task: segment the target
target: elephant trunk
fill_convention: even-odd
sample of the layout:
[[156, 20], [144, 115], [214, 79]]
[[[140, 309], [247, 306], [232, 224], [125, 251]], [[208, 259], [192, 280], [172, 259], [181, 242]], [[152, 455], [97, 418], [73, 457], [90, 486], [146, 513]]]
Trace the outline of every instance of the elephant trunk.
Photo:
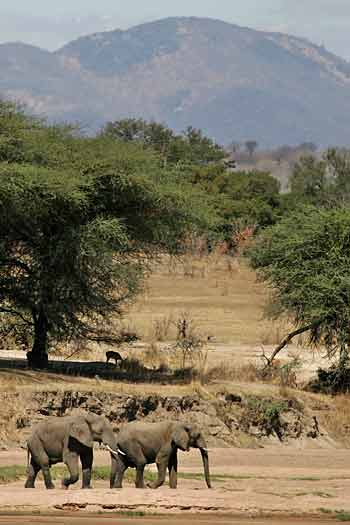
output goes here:
[[110, 487], [112, 488], [114, 486], [119, 464], [118, 453], [118, 448], [115, 433], [111, 430], [109, 430], [103, 434], [102, 438], [102, 442], [106, 450], [110, 452], [111, 461], [110, 482]]
[[112, 431], [107, 432], [109, 433], [104, 433], [101, 441], [104, 446], [105, 449], [110, 452], [111, 456], [112, 459], [117, 458], [119, 454], [124, 455], [126, 454], [119, 449], [115, 435]]
[[203, 467], [206, 481], [208, 488], [211, 488], [210, 474], [209, 469], [209, 463], [208, 452], [206, 448], [202, 448], [201, 446], [200, 450], [202, 458], [203, 463]]

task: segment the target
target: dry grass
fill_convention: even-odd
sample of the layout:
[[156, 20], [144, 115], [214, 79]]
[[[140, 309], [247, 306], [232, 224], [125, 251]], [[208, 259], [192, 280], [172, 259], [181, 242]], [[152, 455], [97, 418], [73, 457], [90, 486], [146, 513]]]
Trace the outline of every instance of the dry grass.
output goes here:
[[175, 328], [173, 316], [172, 314], [168, 315], [164, 315], [154, 319], [152, 325], [152, 329], [151, 336], [152, 340], [159, 341], [165, 341], [174, 338]]
[[233, 381], [254, 383], [255, 382], [262, 382], [261, 369], [254, 363], [246, 363], [241, 365], [235, 366], [228, 366], [226, 362], [222, 362], [217, 365], [209, 369], [206, 374], [206, 382], [221, 381]]
[[270, 321], [265, 319], [261, 321], [260, 327], [259, 340], [262, 345], [275, 345], [279, 344], [284, 337], [291, 331], [291, 325], [286, 321]]
[[2, 398], [2, 401], [0, 405], [0, 441], [4, 442], [13, 439], [14, 436], [16, 436], [18, 429], [18, 421], [20, 421], [26, 417], [26, 401], [20, 398], [17, 398], [14, 403], [13, 397], [9, 394], [5, 393]]
[[[143, 352], [137, 354], [138, 358], [146, 366], [153, 369], [157, 369], [163, 366], [169, 366], [169, 361], [167, 352], [163, 350], [157, 342], [154, 341], [147, 344]], [[132, 356], [134, 353], [132, 351]]]
[[[142, 343], [149, 345], [159, 342], [175, 341], [177, 333], [176, 321], [185, 311], [192, 320], [202, 339], [210, 337], [215, 343], [241, 345], [275, 344], [281, 335], [285, 335], [280, 323], [268, 323], [263, 317], [263, 308], [268, 296], [267, 292], [262, 284], [257, 283], [255, 273], [249, 269], [244, 259], [223, 254], [218, 250], [209, 255], [204, 255], [198, 247], [194, 246], [194, 250], [182, 258], [166, 257], [156, 265], [154, 272], [147, 281], [145, 291], [126, 314], [122, 323], [116, 324], [116, 332], [125, 326], [140, 334]], [[83, 359], [93, 361], [105, 361], [105, 352], [110, 349], [108, 345], [84, 344], [75, 347], [64, 345], [52, 354], [62, 359], [73, 353], [72, 360]], [[133, 354], [132, 346], [125, 346], [117, 349], [124, 357]], [[153, 361], [148, 350], [145, 361]], [[141, 345], [134, 345], [136, 349]]]
[[324, 399], [326, 404], [330, 405], [330, 410], [321, 411], [319, 417], [322, 424], [332, 437], [350, 447], [350, 395], [340, 395], [331, 399], [325, 396], [318, 396], [318, 399]]
[[256, 344], [261, 342], [261, 333], [266, 323], [263, 319], [263, 306], [267, 298], [267, 293], [264, 287], [256, 282], [256, 277], [243, 260], [216, 253], [206, 256], [186, 255], [185, 259], [164, 258], [163, 264], [159, 264], [149, 279], [147, 285], [147, 292], [131, 309], [126, 316], [126, 322], [131, 322], [147, 341], [171, 339], [175, 336], [171, 320], [178, 318], [182, 311], [187, 311], [194, 320], [201, 334], [215, 337], [219, 342], [234, 342], [238, 344]]

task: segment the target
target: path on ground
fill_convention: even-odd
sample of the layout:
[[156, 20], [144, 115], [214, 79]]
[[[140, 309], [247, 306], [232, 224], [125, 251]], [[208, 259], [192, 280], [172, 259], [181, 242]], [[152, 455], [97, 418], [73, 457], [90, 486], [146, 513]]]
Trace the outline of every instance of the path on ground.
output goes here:
[[116, 523], [132, 525], [213, 525], [213, 523], [220, 525], [270, 525], [274, 523], [281, 525], [327, 525], [334, 524], [334, 520], [318, 520], [298, 519], [288, 518], [284, 519], [278, 518], [278, 520], [272, 519], [248, 519], [227, 517], [223, 518], [216, 516], [214, 521], [213, 516], [201, 518], [186, 517], [182, 518], [158, 517], [153, 516], [136, 518], [100, 515], [96, 516], [76, 516], [67, 514], [59, 517], [55, 516], [14, 516], [0, 516], [0, 525], [33, 525], [34, 521], [37, 525], [111, 525]]
[[[128, 484], [121, 490], [109, 490], [108, 481], [95, 481], [93, 490], [81, 490], [78, 483], [65, 492], [59, 488], [49, 491], [44, 489], [42, 481], [38, 480], [36, 489], [23, 489], [23, 481], [0, 486], [0, 514], [12, 512], [65, 512], [100, 513], [137, 512], [165, 514], [218, 515], [227, 514], [238, 517], [259, 517], [266, 515], [294, 518], [298, 516], [323, 518], [335, 511], [350, 511], [350, 451], [338, 449], [293, 449], [278, 446], [262, 449], [213, 449], [209, 450], [213, 489], [207, 489], [203, 478], [200, 454], [195, 450], [179, 454], [179, 473], [187, 473], [187, 478], [179, 478], [177, 491], [165, 485], [156, 490], [138, 490]], [[26, 450], [0, 451], [0, 465], [24, 465], [26, 461]], [[109, 465], [109, 457], [104, 451], [96, 450], [96, 465]], [[193, 480], [190, 474], [197, 474]]]

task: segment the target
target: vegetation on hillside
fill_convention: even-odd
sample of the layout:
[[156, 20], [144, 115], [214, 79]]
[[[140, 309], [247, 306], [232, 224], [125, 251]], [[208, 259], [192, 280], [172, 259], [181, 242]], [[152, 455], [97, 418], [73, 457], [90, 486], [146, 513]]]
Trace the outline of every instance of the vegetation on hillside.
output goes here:
[[343, 364], [348, 358], [347, 328], [350, 320], [350, 295], [347, 289], [347, 240], [350, 221], [348, 209], [350, 157], [346, 150], [329, 150], [322, 159], [311, 156], [302, 157], [295, 166], [288, 194], [281, 194], [279, 182], [267, 172], [252, 171], [248, 172], [226, 169], [224, 149], [192, 127], [178, 135], [164, 125], [139, 119], [128, 119], [108, 123], [96, 137], [85, 137], [77, 127], [51, 125], [30, 116], [12, 103], [0, 102], [0, 225], [2, 233], [0, 245], [0, 326], [3, 335], [13, 334], [33, 347], [30, 356], [33, 366], [45, 366], [49, 342], [82, 339], [113, 342], [113, 320], [140, 290], [151, 259], [167, 250], [176, 254], [185, 249], [187, 238], [203, 236], [209, 249], [218, 240], [225, 240], [231, 250], [235, 251], [242, 231], [260, 233], [249, 254], [253, 266], [273, 290], [273, 313], [291, 318], [296, 330], [287, 337], [309, 330], [311, 343], [325, 344], [331, 354], [339, 350]]

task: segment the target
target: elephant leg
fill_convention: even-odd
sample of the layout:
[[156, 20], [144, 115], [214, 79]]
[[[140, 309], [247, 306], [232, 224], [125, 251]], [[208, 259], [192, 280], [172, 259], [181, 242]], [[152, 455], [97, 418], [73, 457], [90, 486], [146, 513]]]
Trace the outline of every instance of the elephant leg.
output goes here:
[[144, 479], [144, 470], [146, 463], [140, 463], [136, 465], [136, 477], [135, 484], [136, 488], [145, 488]]
[[62, 488], [68, 489], [69, 485], [74, 483], [78, 481], [79, 477], [79, 467], [78, 456], [75, 452], [70, 452], [65, 455], [64, 459], [64, 463], [65, 463], [69, 471], [70, 475], [70, 477], [62, 479]]
[[43, 475], [45, 485], [46, 489], [54, 489], [55, 487], [52, 481], [50, 470], [50, 462], [48, 456], [45, 454], [43, 454], [42, 460], [41, 460], [39, 464], [40, 464]]
[[46, 489], [54, 489], [55, 487], [52, 481], [49, 465], [43, 465], [41, 468], [43, 473], [44, 481]]
[[92, 488], [91, 485], [92, 463], [93, 465], [93, 452], [92, 448], [87, 450], [87, 452], [81, 455], [80, 458], [81, 463], [82, 467], [82, 487], [83, 489], [88, 488]]
[[135, 484], [136, 488], [145, 488], [144, 479], [144, 469], [147, 461], [140, 446], [136, 443], [131, 442], [128, 446], [127, 452], [127, 457], [122, 461], [131, 466], [136, 467], [136, 477]]
[[177, 457], [177, 453], [175, 450], [175, 453], [171, 455], [168, 465], [169, 475], [169, 484], [170, 488], [175, 489], [177, 488], [177, 464], [178, 466]]
[[126, 470], [127, 470], [128, 466], [121, 458], [119, 455], [117, 459], [115, 456], [112, 460], [111, 474], [110, 481], [110, 488], [122, 488], [123, 477]]
[[28, 476], [25, 484], [25, 488], [34, 488], [35, 486], [35, 482], [37, 475], [41, 468], [41, 466], [35, 461], [33, 457], [32, 456], [31, 461], [31, 462], [28, 468]]
[[167, 469], [169, 459], [168, 456], [160, 456], [157, 460], [156, 462], [158, 471], [158, 475], [157, 480], [147, 486], [151, 487], [149, 488], [155, 489], [159, 487], [164, 484], [166, 475], [166, 467]]
[[54, 485], [51, 478], [50, 469], [50, 460], [46, 452], [37, 436], [34, 436], [32, 440], [30, 445], [31, 459], [31, 465], [29, 469], [27, 482], [25, 486], [29, 488], [35, 481], [36, 476], [41, 468], [43, 474], [45, 486], [48, 489], [54, 489]]

